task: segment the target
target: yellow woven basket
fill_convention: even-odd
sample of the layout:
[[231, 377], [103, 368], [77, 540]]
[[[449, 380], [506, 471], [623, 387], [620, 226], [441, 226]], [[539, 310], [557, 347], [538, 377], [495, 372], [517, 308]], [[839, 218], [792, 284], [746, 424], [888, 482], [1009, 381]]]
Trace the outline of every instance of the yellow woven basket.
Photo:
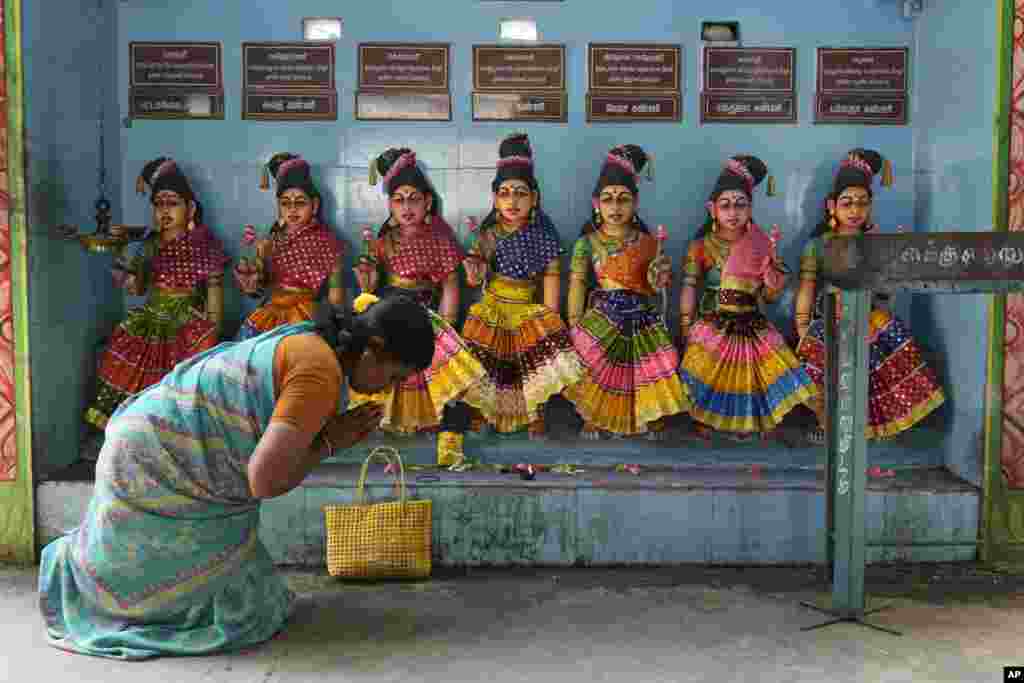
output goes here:
[[[432, 539], [432, 500], [408, 500], [404, 470], [401, 459], [396, 449], [389, 447], [376, 447], [369, 455], [363, 464], [353, 503], [349, 505], [331, 504], [323, 507], [325, 517], [327, 568], [331, 576], [355, 579], [422, 578], [430, 575], [432, 567], [431, 543]], [[396, 462], [399, 472], [400, 500], [366, 504], [365, 499], [365, 486], [369, 463], [376, 456], [383, 456], [389, 463]]]

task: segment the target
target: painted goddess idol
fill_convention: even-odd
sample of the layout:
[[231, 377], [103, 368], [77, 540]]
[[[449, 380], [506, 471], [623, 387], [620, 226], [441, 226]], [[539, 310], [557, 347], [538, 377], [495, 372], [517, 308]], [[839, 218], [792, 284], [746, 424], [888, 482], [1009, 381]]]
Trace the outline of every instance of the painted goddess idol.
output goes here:
[[468, 391], [465, 398], [499, 434], [527, 429], [531, 439], [545, 434], [543, 408], [550, 398], [581, 380], [585, 372], [566, 327], [559, 314], [561, 287], [561, 257], [564, 251], [553, 222], [540, 207], [540, 195], [529, 139], [525, 134], [515, 134], [501, 141], [496, 174], [492, 184], [494, 207], [480, 225], [465, 263], [468, 285], [485, 287], [481, 301], [471, 307], [463, 327], [463, 339], [481, 360], [490, 378]]
[[[883, 185], [891, 185], [891, 171], [879, 153], [872, 150], [854, 148], [841, 163], [831, 192], [826, 199], [826, 217], [816, 228], [801, 257], [799, 290], [795, 306], [796, 327], [800, 340], [796, 350], [807, 371], [819, 388], [819, 400], [814, 404], [819, 426], [811, 435], [812, 441], [823, 442], [825, 358], [823, 308], [822, 302], [825, 291], [818, 282], [827, 243], [836, 236], [861, 234], [875, 229], [871, 216], [873, 199], [872, 180], [884, 167]], [[912, 427], [944, 403], [945, 396], [933, 370], [924, 362], [920, 348], [912, 336], [910, 328], [880, 305], [885, 297], [875, 295], [869, 319], [869, 373], [867, 439], [880, 439], [894, 436]]]
[[202, 221], [202, 209], [186, 177], [173, 159], [161, 157], [146, 164], [139, 177], [136, 188], [141, 195], [149, 187], [152, 206], [152, 227], [141, 242], [134, 242], [114, 266], [114, 278], [129, 294], [148, 297], [144, 304], [130, 311], [125, 320], [115, 328], [100, 359], [97, 394], [85, 414], [85, 422], [102, 431], [116, 409], [128, 398], [157, 383], [180, 362], [218, 344], [223, 318], [223, 273], [229, 260], [213, 233]]
[[727, 161], [707, 202], [708, 220], [688, 248], [680, 305], [682, 338], [687, 342], [681, 371], [693, 404], [689, 413], [704, 426], [743, 437], [771, 432], [797, 404], [811, 404], [818, 391], [781, 334], [761, 311], [761, 303], [776, 301], [785, 288], [785, 268], [776, 253], [777, 231], [770, 238], [752, 219], [753, 190], [768, 175], [765, 164], [754, 156], [736, 156]]
[[278, 218], [269, 231], [268, 237], [258, 238], [252, 225], [246, 227], [245, 240], [255, 247], [254, 259], [244, 258], [235, 266], [234, 273], [241, 291], [257, 298], [269, 284], [269, 298], [246, 318], [237, 335], [238, 341], [254, 337], [282, 325], [304, 322], [312, 319], [314, 304], [326, 288], [328, 301], [335, 305], [343, 305], [345, 297], [342, 275], [343, 246], [321, 219], [321, 194], [312, 179], [308, 162], [291, 152], [273, 155], [266, 165], [260, 189], [268, 189], [268, 171], [275, 181]]
[[688, 393], [679, 375], [679, 356], [657, 304], [656, 295], [670, 286], [672, 277], [671, 260], [661, 253], [661, 236], [653, 235], [637, 212], [639, 200], [638, 176], [648, 162], [648, 155], [638, 146], [628, 145], [613, 148], [607, 155], [592, 195], [594, 219], [585, 224], [572, 254], [568, 311], [573, 342], [587, 368], [587, 377], [563, 392], [584, 419], [583, 437], [596, 438], [601, 432], [617, 435], [647, 434], [656, 439], [664, 434], [664, 418], [689, 409]]
[[[375, 186], [378, 176], [383, 176], [383, 187], [388, 199], [389, 217], [375, 235], [368, 228], [364, 235], [364, 247], [354, 270], [362, 293], [353, 303], [358, 312], [377, 299], [400, 293], [407, 294], [432, 311], [431, 317], [436, 337], [435, 353], [430, 368], [413, 374], [384, 395], [350, 394], [350, 408], [370, 401], [385, 403], [382, 429], [399, 433], [411, 433], [445, 427], [453, 420], [451, 404], [485, 376], [485, 370], [460, 337], [454, 327], [459, 309], [459, 266], [465, 256], [452, 228], [440, 216], [440, 200], [432, 185], [420, 169], [413, 150], [392, 148], [370, 162], [370, 184]], [[441, 435], [438, 452], [449, 446]]]

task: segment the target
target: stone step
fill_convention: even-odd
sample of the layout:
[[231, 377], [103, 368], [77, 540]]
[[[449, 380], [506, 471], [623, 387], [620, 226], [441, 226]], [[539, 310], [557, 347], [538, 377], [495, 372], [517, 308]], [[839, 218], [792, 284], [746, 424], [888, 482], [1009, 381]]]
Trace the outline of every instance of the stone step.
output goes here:
[[[653, 441], [643, 436], [594, 440], [583, 439], [574, 434], [558, 433], [542, 440], [532, 440], [524, 433], [500, 435], [489, 432], [470, 432], [465, 435], [464, 450], [467, 457], [491, 464], [541, 463], [548, 464], [570, 463], [575, 465], [613, 467], [617, 464], [630, 463], [659, 467], [714, 466], [739, 466], [757, 464], [767, 467], [779, 466], [816, 469], [824, 466], [826, 456], [824, 447], [808, 443], [801, 428], [782, 428], [769, 439], [756, 439], [740, 442], [718, 433], [702, 439], [691, 431], [676, 428], [669, 431], [664, 441]], [[937, 428], [924, 425], [895, 438], [868, 442], [868, 464], [886, 467], [942, 466], [944, 432]], [[436, 463], [436, 437], [430, 434], [405, 436], [377, 433], [359, 447], [339, 453], [327, 461], [333, 463], [361, 462], [375, 445], [397, 448], [406, 464], [429, 465]]]
[[[453, 472], [429, 470], [407, 472], [409, 497], [433, 501], [433, 552], [436, 566], [583, 566], [705, 564], [801, 564], [825, 562], [825, 513], [824, 472], [812, 469], [772, 467], [755, 472], [748, 467], [644, 468], [636, 475], [593, 466], [576, 475], [540, 471], [532, 481], [490, 471]], [[869, 561], [958, 561], [976, 558], [980, 491], [941, 468], [904, 468], [891, 478], [868, 480], [865, 520]], [[325, 557], [324, 505], [352, 503], [359, 471], [356, 464], [325, 464], [316, 469], [299, 488], [263, 504], [260, 535], [276, 563], [324, 568]], [[38, 537], [42, 545], [78, 524], [92, 491], [92, 483], [67, 476], [39, 484], [37, 499]], [[394, 499], [394, 478], [376, 463], [370, 467], [366, 493], [369, 500]]]

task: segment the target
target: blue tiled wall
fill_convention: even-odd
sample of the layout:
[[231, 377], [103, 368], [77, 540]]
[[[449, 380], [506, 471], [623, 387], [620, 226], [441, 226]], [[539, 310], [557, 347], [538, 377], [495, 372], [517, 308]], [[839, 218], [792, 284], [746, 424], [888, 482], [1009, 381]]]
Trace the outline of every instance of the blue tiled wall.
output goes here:
[[[983, 231], [991, 229], [993, 221], [993, 126], [995, 118], [997, 41], [992, 37], [998, 20], [996, 2], [968, 3], [941, 0], [929, 3], [919, 22], [916, 39], [918, 60], [914, 108], [917, 113], [914, 126], [915, 223], [920, 229], [934, 231]], [[987, 386], [986, 367], [989, 333], [989, 296], [949, 296], [915, 297], [912, 319], [917, 334], [938, 354], [949, 399], [945, 411], [947, 436], [943, 444], [944, 462], [955, 472], [980, 486], [984, 424], [984, 394]]]
[[[703, 204], [724, 158], [737, 152], [761, 155], [778, 181], [779, 197], [757, 196], [754, 215], [762, 225], [780, 224], [784, 232], [783, 253], [791, 267], [818, 217], [838, 159], [854, 145], [878, 149], [894, 162], [896, 186], [876, 194], [876, 214], [885, 231], [903, 223], [921, 230], [986, 228], [990, 218], [995, 9], [935, 0], [915, 23], [902, 17], [902, 2], [875, 0], [775, 3], [767, 13], [761, 3], [665, 0], [529, 2], [462, 0], [353, 2], [244, 0], [105, 3], [103, 24], [92, 31], [94, 11], [69, 3], [26, 3], [25, 28], [32, 230], [39, 233], [58, 222], [89, 223], [95, 192], [97, 98], [109, 97], [107, 157], [111, 167], [115, 220], [140, 224], [149, 218], [148, 202], [134, 194], [134, 180], [145, 161], [160, 155], [174, 155], [192, 177], [211, 224], [234, 257], [238, 256], [242, 224], [267, 225], [273, 218], [272, 195], [258, 191], [261, 164], [275, 152], [290, 150], [309, 158], [327, 199], [326, 214], [334, 229], [354, 247], [361, 226], [387, 216], [379, 189], [367, 186], [367, 161], [390, 145], [414, 147], [444, 199], [445, 217], [453, 224], [486, 211], [498, 140], [512, 130], [527, 129], [533, 141], [545, 206], [558, 225], [568, 249], [589, 212], [589, 196], [602, 158], [609, 146], [632, 141], [655, 155], [655, 183], [642, 185], [642, 214], [649, 223], [664, 223], [671, 233], [668, 248], [677, 265], [704, 215]], [[105, 260], [39, 237], [31, 246], [34, 404], [43, 460], [74, 459], [80, 414], [92, 385], [93, 346], [123, 312], [122, 298], [110, 285]], [[241, 43], [246, 40], [300, 40], [302, 16], [339, 16], [344, 19], [344, 36], [338, 44], [339, 121], [320, 123], [265, 123], [240, 120]], [[519, 125], [472, 123], [469, 103], [472, 44], [495, 42], [500, 17], [536, 18], [543, 41], [567, 45], [569, 123]], [[778, 126], [698, 125], [700, 21], [739, 20], [745, 46], [796, 46], [800, 124]], [[585, 122], [586, 44], [592, 41], [676, 42], [684, 46], [684, 121], [680, 124], [590, 125]], [[369, 41], [439, 41], [452, 43], [453, 120], [449, 123], [357, 123], [352, 112], [357, 43]], [[816, 46], [909, 46], [911, 50], [912, 124], [906, 127], [818, 126], [811, 124]], [[221, 41], [224, 47], [225, 121], [136, 121], [126, 128], [128, 43], [134, 40]], [[970, 476], [980, 426], [987, 313], [982, 299], [903, 299], [897, 305], [943, 362], [943, 378], [951, 393], [949, 434], [934, 456]], [[228, 287], [226, 332], [232, 333], [252, 305]], [[771, 314], [789, 329], [793, 299], [790, 292]]]
[[104, 104], [109, 199], [119, 206], [121, 193], [119, 117], [116, 104], [116, 3], [76, 2], [23, 2], [23, 36], [26, 106], [25, 116], [28, 202], [29, 318], [32, 351], [31, 372], [34, 461], [40, 474], [77, 460], [82, 432], [81, 414], [93, 388], [96, 346], [123, 314], [123, 301], [108, 275], [109, 257], [87, 255], [77, 244], [55, 240], [50, 235], [55, 225], [70, 222], [92, 232], [100, 159], [98, 116]]
[[[132, 179], [147, 160], [166, 152], [178, 156], [195, 179], [214, 228], [235, 252], [244, 223], [268, 223], [274, 215], [271, 195], [258, 191], [260, 164], [277, 151], [292, 150], [309, 158], [328, 197], [328, 215], [338, 233], [354, 243], [361, 224], [386, 218], [386, 207], [378, 189], [367, 186], [367, 161], [391, 145], [414, 147], [444, 198], [445, 216], [453, 225], [467, 215], [486, 212], [498, 140], [521, 127], [531, 134], [545, 207], [559, 226], [568, 248], [590, 210], [589, 197], [604, 153], [615, 144], [630, 142], [642, 145], [656, 156], [654, 183], [642, 187], [642, 213], [649, 223], [665, 223], [670, 232], [669, 250], [678, 263], [704, 215], [703, 204], [724, 158], [737, 152], [761, 155], [778, 179], [779, 197], [757, 197], [756, 220], [783, 226], [786, 258], [795, 266], [803, 240], [817, 217], [836, 162], [852, 146], [865, 145], [882, 149], [894, 162], [899, 183], [878, 201], [884, 225], [909, 224], [913, 216], [912, 136], [910, 128], [816, 127], [811, 124], [816, 46], [852, 44], [913, 45], [913, 23], [903, 19], [894, 2], [816, 2], [813, 13], [800, 3], [776, 3], [768, 14], [757, 3], [659, 0], [640, 0], [627, 8], [611, 0], [499, 3], [474, 0], [400, 1], [339, 4], [323, 0], [271, 3], [225, 0], [214, 11], [207, 2], [176, 2], [162, 9], [150, 4], [123, 4], [120, 9], [119, 62], [124, 84], [130, 40], [222, 40], [227, 107], [225, 122], [137, 122], [122, 132], [125, 215], [138, 222], [146, 219], [147, 203], [132, 194]], [[796, 46], [801, 123], [793, 126], [698, 126], [700, 21], [710, 19], [739, 19], [745, 45]], [[327, 123], [269, 123], [240, 121], [241, 43], [246, 40], [293, 40], [301, 38], [302, 16], [341, 16], [345, 35], [337, 46], [337, 81], [340, 93], [339, 121]], [[471, 45], [496, 41], [499, 18], [526, 15], [536, 19], [542, 40], [567, 45], [569, 124], [502, 125], [471, 122]], [[585, 124], [586, 45], [592, 41], [680, 42], [684, 49], [684, 122], [680, 124]], [[440, 41], [452, 43], [453, 122], [447, 123], [357, 123], [352, 114], [357, 43], [370, 41]], [[228, 317], [236, 322], [250, 304], [229, 293]], [[793, 299], [788, 296], [779, 307], [787, 320]], [[127, 87], [119, 88], [122, 111], [127, 109]]]

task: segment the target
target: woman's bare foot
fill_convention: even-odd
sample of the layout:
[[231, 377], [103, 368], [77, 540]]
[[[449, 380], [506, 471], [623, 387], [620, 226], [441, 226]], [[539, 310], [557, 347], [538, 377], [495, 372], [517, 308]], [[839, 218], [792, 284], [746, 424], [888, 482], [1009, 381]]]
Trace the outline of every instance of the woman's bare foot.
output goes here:
[[601, 431], [596, 426], [589, 422], [585, 422], [579, 436], [584, 440], [595, 441], [601, 439]]
[[653, 441], [664, 441], [667, 437], [667, 432], [665, 423], [663, 419], [659, 419], [652, 422], [648, 423], [647, 428], [646, 439]]

